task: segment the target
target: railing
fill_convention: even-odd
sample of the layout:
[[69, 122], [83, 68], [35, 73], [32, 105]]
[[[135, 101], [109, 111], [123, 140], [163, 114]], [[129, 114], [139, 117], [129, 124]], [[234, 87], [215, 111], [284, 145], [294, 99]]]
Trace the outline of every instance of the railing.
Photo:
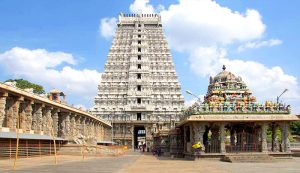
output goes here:
[[[42, 141], [38, 140], [34, 141], [30, 140], [20, 140], [20, 142], [18, 148], [18, 157], [22, 157], [27, 158], [34, 156], [41, 156], [50, 155], [50, 156], [55, 154], [55, 149], [56, 147], [56, 151], [58, 155], [62, 144], [58, 141], [56, 142], [56, 146], [55, 148], [54, 145], [53, 141]], [[16, 141], [11, 139], [7, 139], [9, 140], [4, 140], [0, 141], [0, 159], [3, 158], [7, 158], [11, 159], [15, 158], [15, 156], [17, 149], [16, 145]]]

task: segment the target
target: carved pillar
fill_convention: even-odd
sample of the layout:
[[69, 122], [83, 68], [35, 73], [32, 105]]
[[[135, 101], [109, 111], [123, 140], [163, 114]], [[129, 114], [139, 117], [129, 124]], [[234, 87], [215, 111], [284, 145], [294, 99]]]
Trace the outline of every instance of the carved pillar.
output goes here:
[[76, 123], [75, 118], [76, 115], [72, 114], [70, 116], [70, 128], [71, 126], [70, 131], [70, 136], [71, 136], [73, 140], [75, 140], [76, 134], [76, 129], [77, 131], [76, 127]]
[[6, 102], [7, 103], [6, 116], [7, 114], [6, 119], [6, 124], [9, 129], [14, 130], [16, 129], [16, 119], [14, 111], [15, 100], [13, 98], [9, 97]]
[[275, 152], [275, 147], [276, 149], [275, 145], [276, 133], [276, 128], [275, 124], [270, 125], [272, 126], [272, 140], [271, 138], [272, 142], [271, 140], [272, 144], [272, 149], [271, 147], [272, 152]]
[[14, 131], [16, 130], [17, 122], [17, 116], [19, 115], [19, 111], [20, 101], [14, 98], [10, 98], [9, 101], [7, 113], [7, 127], [11, 129], [10, 130]]
[[76, 128], [75, 126], [76, 130], [76, 135], [75, 133], [76, 138], [78, 138], [82, 135], [80, 135], [82, 131], [81, 126], [81, 120], [80, 122], [81, 116], [77, 115], [75, 116], [75, 120]]
[[230, 133], [230, 142], [231, 146], [234, 146], [235, 144], [235, 139], [236, 141], [235, 136], [235, 129], [232, 127], [231, 126]]
[[220, 153], [226, 153], [225, 140], [225, 123], [221, 123], [220, 126]]
[[183, 126], [183, 142], [184, 152], [187, 152], [187, 138], [186, 134], [187, 128], [186, 126]]
[[205, 125], [200, 123], [193, 123], [191, 127], [192, 130], [190, 131], [192, 132], [191, 135], [191, 143], [192, 145], [198, 142], [200, 142], [202, 146], [202, 151], [206, 150], [205, 149], [204, 143], [203, 140], [203, 135], [205, 131]]
[[74, 137], [78, 139], [80, 135], [80, 116], [76, 114], [74, 116], [74, 122], [75, 120], [74, 125], [74, 129], [75, 129], [74, 133]]
[[58, 137], [59, 125], [59, 121], [58, 114], [59, 110], [57, 109], [53, 109], [51, 113], [52, 115], [52, 121], [53, 119], [52, 123], [53, 133], [55, 134], [52, 134], [56, 137]]
[[6, 101], [7, 97], [3, 96], [0, 96], [0, 127], [4, 127], [5, 112], [6, 105]]
[[289, 123], [287, 122], [285, 122], [281, 124], [282, 140], [282, 148], [283, 152], [287, 152], [289, 153], [291, 152], [290, 147], [290, 142], [288, 137], [289, 133]]
[[96, 138], [95, 133], [96, 135], [95, 130], [95, 122], [93, 119], [91, 122], [91, 131], [90, 135], [91, 133], [91, 137], [94, 141]]
[[98, 141], [101, 141], [102, 139], [102, 134], [101, 123], [98, 124], [99, 128], [98, 126], [99, 130], [99, 136]]
[[100, 139], [100, 124], [98, 121], [96, 124], [96, 134], [97, 138], [96, 138], [98, 142]]
[[25, 124], [26, 128], [26, 131], [30, 132], [32, 129], [33, 112], [33, 107], [32, 109], [33, 102], [31, 101], [27, 101], [29, 102], [26, 102], [25, 112], [26, 122], [25, 120], [26, 126]]
[[26, 112], [25, 110], [28, 103], [26, 102], [22, 102], [24, 103], [20, 103], [20, 110], [19, 108], [20, 112], [19, 115], [20, 129], [22, 129], [23, 132], [26, 132], [26, 118], [27, 120]]
[[81, 123], [82, 127], [81, 125], [82, 129], [82, 134], [83, 140], [86, 140], [87, 136], [86, 135], [87, 128], [86, 130], [86, 119], [87, 118], [83, 117], [81, 119]]
[[70, 113], [68, 112], [66, 113], [65, 114], [65, 132], [66, 138], [70, 140], [71, 138], [71, 128], [70, 117]]
[[88, 130], [88, 134], [87, 134], [89, 139], [93, 138], [92, 137], [92, 121], [93, 120], [89, 119], [87, 124]]
[[51, 114], [52, 108], [53, 107], [45, 107], [43, 110], [43, 124], [42, 122], [43, 129], [42, 127], [44, 134], [49, 135], [51, 135], [52, 125], [53, 122]]
[[104, 141], [104, 137], [105, 133], [104, 132], [103, 126], [104, 125], [100, 124], [101, 134], [100, 140], [103, 141]]
[[267, 134], [268, 124], [266, 123], [262, 123], [261, 128], [261, 132], [262, 146], [262, 152], [268, 152], [267, 141]]
[[67, 137], [66, 130], [66, 118], [67, 114], [66, 116], [65, 112], [60, 112], [59, 115], [59, 131], [58, 133], [60, 137], [65, 138]]
[[85, 120], [85, 124], [84, 129], [85, 127], [84, 134], [86, 141], [89, 137], [89, 120], [87, 117]]
[[36, 133], [40, 133], [42, 129], [42, 111], [43, 105], [41, 104], [35, 103], [34, 106], [34, 112], [33, 116], [32, 127], [35, 132]]

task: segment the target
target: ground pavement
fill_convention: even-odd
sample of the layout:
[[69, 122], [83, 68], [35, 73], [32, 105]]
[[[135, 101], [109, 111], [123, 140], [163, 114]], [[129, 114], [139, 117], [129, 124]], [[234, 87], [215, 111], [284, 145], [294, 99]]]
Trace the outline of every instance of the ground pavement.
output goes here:
[[189, 173], [231, 173], [300, 173], [300, 158], [295, 158], [291, 161], [287, 161], [272, 163], [233, 163], [221, 162], [217, 160], [213, 160], [201, 159], [197, 161], [192, 161], [176, 159], [172, 159], [163, 157], [155, 157], [149, 154], [142, 154], [138, 152], [129, 151], [126, 155], [119, 157], [86, 157], [83, 161], [83, 158], [79, 156], [59, 156], [58, 165], [54, 165], [53, 157], [48, 156], [44, 157], [38, 157], [26, 159], [19, 159], [17, 163], [17, 171], [12, 171], [13, 160], [0, 160], [0, 173], [12, 172], [29, 173], [39, 172], [46, 173], [75, 173], [79, 172], [94, 173], [111, 173], [109, 172], [123, 173], [182, 173], [180, 172]]

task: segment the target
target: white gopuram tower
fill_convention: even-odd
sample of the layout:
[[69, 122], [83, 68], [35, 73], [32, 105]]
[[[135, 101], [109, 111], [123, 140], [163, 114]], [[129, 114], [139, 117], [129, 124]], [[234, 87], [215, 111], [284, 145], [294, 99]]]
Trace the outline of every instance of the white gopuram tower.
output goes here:
[[106, 61], [105, 68], [100, 85], [98, 87], [98, 93], [95, 99], [95, 105], [91, 110], [93, 114], [101, 118], [111, 121], [113, 125], [113, 140], [118, 143], [132, 147], [138, 147], [138, 145], [146, 143], [148, 146], [152, 145], [152, 138], [154, 133], [172, 128], [179, 120], [181, 116], [181, 111], [184, 105], [184, 99], [181, 92], [181, 87], [178, 80], [166, 38], [164, 36], [161, 21], [161, 16], [158, 14], [131, 14], [127, 15], [120, 13], [119, 20], [114, 39]]

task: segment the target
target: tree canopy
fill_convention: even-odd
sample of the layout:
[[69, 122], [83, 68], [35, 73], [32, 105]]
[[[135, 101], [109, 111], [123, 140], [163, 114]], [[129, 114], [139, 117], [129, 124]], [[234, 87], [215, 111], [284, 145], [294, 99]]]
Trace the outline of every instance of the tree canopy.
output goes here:
[[33, 93], [38, 94], [45, 94], [45, 90], [44, 90], [43, 86], [29, 82], [29, 81], [22, 79], [10, 79], [5, 82], [16, 82], [16, 87], [21, 88], [19, 89], [33, 88]]
[[294, 122], [293, 121], [290, 125], [292, 126], [290, 126], [291, 132], [292, 134], [296, 135], [300, 135], [300, 122], [298, 121]]

